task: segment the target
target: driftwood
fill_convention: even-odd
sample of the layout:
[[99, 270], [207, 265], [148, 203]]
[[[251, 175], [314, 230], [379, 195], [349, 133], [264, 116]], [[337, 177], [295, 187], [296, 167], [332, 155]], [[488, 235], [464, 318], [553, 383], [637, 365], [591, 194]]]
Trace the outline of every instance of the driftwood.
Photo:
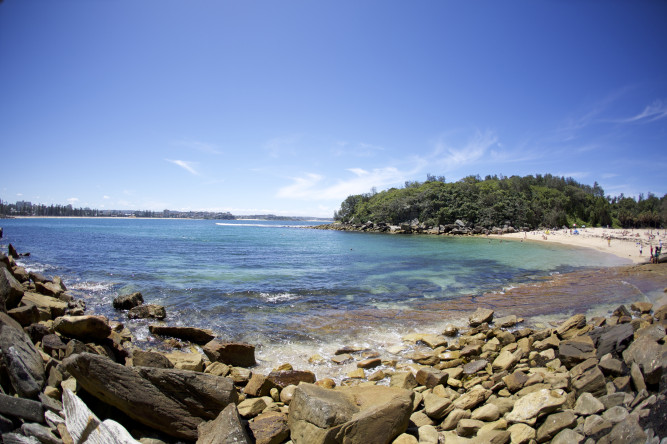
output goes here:
[[122, 425], [112, 420], [106, 420], [102, 422], [96, 417], [83, 401], [67, 388], [63, 394], [63, 403], [65, 414], [65, 422], [67, 429], [75, 444], [107, 444], [112, 442], [120, 444], [139, 444]]

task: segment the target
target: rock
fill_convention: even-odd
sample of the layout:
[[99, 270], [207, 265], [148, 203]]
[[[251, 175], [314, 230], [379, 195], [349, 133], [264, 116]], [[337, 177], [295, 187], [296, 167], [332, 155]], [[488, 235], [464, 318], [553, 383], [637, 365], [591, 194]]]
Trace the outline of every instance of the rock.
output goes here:
[[482, 421], [471, 419], [461, 419], [458, 423], [456, 427], [456, 431], [459, 436], [466, 437], [470, 437], [476, 434], [477, 432], [484, 424]]
[[241, 367], [251, 367], [256, 365], [255, 356], [255, 347], [251, 344], [231, 342], [224, 342], [214, 339], [206, 344], [203, 348], [203, 351], [210, 360], [224, 363], [229, 365]]
[[[596, 357], [596, 351], [592, 341], [586, 336], [579, 336], [574, 339], [563, 341], [558, 345], [559, 358], [564, 365], [568, 368], [572, 368], [577, 364], [582, 362], [588, 359]], [[588, 340], [583, 340], [583, 338], [588, 338]]]
[[93, 340], [93, 341], [105, 339], [110, 335], [111, 331], [107, 318], [103, 316], [85, 315], [81, 316], [64, 316], [56, 318], [54, 322], [54, 330], [67, 337], [88, 341]]
[[247, 418], [254, 417], [261, 413], [268, 405], [265, 396], [260, 398], [248, 398], [238, 404], [238, 411], [240, 415]]
[[35, 288], [38, 293], [56, 298], [63, 292], [62, 288], [58, 285], [52, 282], [45, 282], [43, 283], [39, 282], [35, 282]]
[[620, 354], [633, 341], [634, 329], [631, 324], [620, 324], [614, 326], [606, 327], [593, 332], [592, 336], [597, 338], [596, 340], [597, 356], [600, 358], [609, 353], [613, 353]]
[[272, 371], [267, 377], [275, 386], [281, 389], [290, 385], [297, 385], [302, 382], [309, 383], [315, 383], [316, 379], [315, 375], [312, 371], [289, 370], [282, 371]]
[[24, 423], [21, 427], [22, 433], [27, 437], [33, 437], [37, 439], [40, 443], [45, 444], [62, 444], [61, 440], [53, 434], [49, 428], [39, 424], [33, 423]]
[[236, 405], [231, 403], [221, 411], [215, 420], [201, 423], [198, 427], [198, 435], [197, 444], [251, 444], [252, 442], [245, 429], [241, 421]]
[[148, 304], [144, 305], [140, 305], [132, 308], [128, 311], [128, 319], [143, 319], [152, 318], [160, 320], [166, 318], [166, 311], [164, 307], [159, 305], [153, 304]]
[[7, 370], [9, 379], [14, 390], [19, 396], [27, 398], [35, 398], [41, 390], [46, 380], [44, 364], [41, 354], [33, 344], [31, 340], [18, 323], [4, 313], [0, 312], [0, 350], [2, 350], [2, 363]]
[[290, 432], [287, 423], [287, 418], [285, 414], [277, 412], [266, 412], [256, 417], [249, 425], [255, 440], [256, 444], [278, 444], [282, 443], [289, 438]]
[[22, 301], [24, 303], [30, 303], [36, 306], [41, 311], [49, 313], [49, 318], [54, 319], [60, 316], [63, 316], [68, 308], [68, 303], [59, 300], [54, 298], [36, 293], [26, 291], [23, 296]]
[[518, 369], [511, 374], [504, 377], [502, 379], [505, 383], [508, 390], [513, 393], [523, 388], [529, 377], [523, 372]]
[[133, 439], [129, 432], [122, 426], [116, 422], [108, 419], [102, 422], [98, 418], [86, 405], [82, 400], [75, 395], [70, 390], [66, 390], [63, 394], [63, 404], [64, 408], [66, 429], [74, 443], [99, 444], [106, 444], [110, 443], [121, 444], [139, 444], [139, 442]]
[[378, 386], [366, 387], [344, 387], [330, 390], [307, 384], [302, 384], [296, 388], [290, 407], [288, 422], [293, 444], [315, 444], [336, 441], [342, 442], [343, 438], [350, 443], [380, 442], [385, 443], [390, 442], [407, 429], [412, 409], [414, 393], [406, 390], [395, 388]]
[[562, 429], [570, 428], [577, 424], [577, 418], [575, 414], [570, 411], [563, 411], [565, 412], [554, 413], [548, 416], [537, 430], [536, 438], [539, 443], [544, 442], [549, 440], [556, 436]]
[[418, 444], [439, 444], [439, 437], [437, 429], [431, 425], [425, 425], [418, 428], [418, 435], [419, 437]]
[[510, 315], [501, 318], [497, 318], [494, 322], [494, 323], [497, 327], [504, 328], [509, 328], [515, 326], [517, 323], [517, 317], [514, 315]]
[[368, 358], [370, 359], [363, 360], [357, 363], [357, 367], [361, 369], [368, 369], [376, 367], [381, 365], [382, 363], [381, 359], [379, 358]]
[[434, 349], [440, 347], [447, 347], [447, 340], [444, 336], [432, 334], [423, 334], [419, 341]]
[[599, 362], [599, 366], [602, 372], [607, 376], [620, 376], [626, 372], [627, 370], [622, 361], [610, 357]]
[[449, 377], [449, 374], [436, 369], [431, 367], [426, 367], [420, 369], [417, 373], [416, 378], [417, 384], [425, 386], [428, 388], [432, 388], [438, 385], [442, 385], [446, 384]]
[[481, 370], [485, 369], [488, 364], [488, 361], [484, 359], [480, 359], [468, 363], [463, 366], [463, 373], [467, 375], [475, 374]]
[[352, 360], [353, 359], [351, 355], [346, 353], [334, 356], [331, 360], [335, 363], [339, 365]]
[[464, 410], [471, 410], [488, 399], [491, 394], [491, 391], [482, 389], [474, 389], [469, 391], [462, 395], [453, 402], [452, 405], [453, 408], [458, 408]]
[[479, 308], [469, 317], [469, 325], [472, 327], [478, 327], [484, 323], [488, 323], [492, 321], [494, 313], [492, 309]]
[[281, 390], [280, 393], [280, 401], [287, 405], [289, 405], [290, 404], [294, 394], [294, 392], [297, 386], [295, 385], [289, 385]]
[[16, 259], [20, 258], [20, 255], [12, 244], [10, 243], [8, 246], [8, 253], [9, 257]]
[[447, 324], [443, 330], [443, 334], [444, 336], [453, 337], [457, 335], [459, 330], [457, 327], [452, 324]]
[[463, 419], [471, 417], [471, 412], [468, 410], [458, 409], [460, 408], [455, 408], [448, 414], [444, 421], [440, 424], [440, 428], [444, 430], [451, 430], [455, 429], [459, 421]]
[[602, 417], [613, 424], [619, 423], [623, 421], [627, 418], [629, 414], [627, 410], [622, 406], [616, 406], [609, 409], [603, 413]]
[[586, 370], [582, 373], [576, 376], [573, 375], [571, 383], [576, 392], [576, 396], [580, 396], [583, 392], [588, 392], [597, 397], [607, 394], [606, 383], [605, 377], [598, 366], [594, 364], [594, 366]]
[[663, 357], [662, 347], [655, 341], [650, 338], [642, 336], [631, 344], [623, 353], [623, 359], [629, 366], [633, 361], [638, 365], [647, 384], [653, 385], [659, 383], [661, 377], [663, 373]]
[[8, 314], [22, 326], [26, 326], [40, 321], [40, 313], [38, 309], [35, 305], [31, 304], [23, 305], [6, 311]]
[[35, 272], [30, 272], [29, 275], [30, 280], [36, 283], [41, 282], [39, 283], [52, 282], [52, 280], [39, 273]]
[[125, 295], [121, 295], [113, 299], [113, 308], [120, 310], [128, 310], [143, 304], [144, 302], [143, 295], [139, 292], [129, 294]]
[[22, 283], [30, 281], [29, 280], [29, 275], [25, 268], [23, 267], [17, 266], [13, 268], [13, 274], [16, 279], [20, 282]]
[[402, 434], [392, 441], [391, 444], [419, 444], [419, 442], [417, 438], [412, 435], [406, 433], [402, 433]]
[[636, 362], [631, 362], [630, 374], [635, 390], [639, 392], [646, 389], [646, 384], [643, 376], [639, 367]]
[[204, 368], [203, 356], [198, 353], [179, 352], [176, 351], [165, 354], [165, 357], [172, 363], [174, 368], [183, 370], [187, 370], [199, 372], [203, 372]]
[[21, 283], [12, 275], [10, 271], [3, 267], [0, 267], [0, 311], [6, 311], [17, 307], [23, 298], [24, 292]]
[[[237, 393], [230, 379], [197, 372], [173, 369], [161, 369], [146, 367], [126, 367], [115, 363], [104, 357], [87, 353], [81, 353], [66, 358], [62, 364], [85, 390], [102, 401], [119, 409], [132, 418], [143, 424], [178, 438], [193, 440], [197, 438], [197, 427], [202, 421], [214, 419], [225, 406], [236, 401]], [[183, 398], [183, 393], [188, 393], [187, 397]], [[142, 405], [139, 410], [136, 405]]]
[[146, 367], [161, 368], [165, 369], [174, 368], [173, 364], [167, 357], [160, 353], [135, 349], [132, 354], [132, 365], [139, 367]]
[[606, 408], [603, 403], [588, 392], [585, 392], [580, 395], [575, 404], [574, 411], [576, 414], [586, 416], [595, 414], [602, 411]]
[[580, 443], [584, 440], [584, 436], [570, 429], [565, 429], [559, 433], [552, 439], [551, 444], [576, 444]]
[[420, 427], [426, 425], [433, 425], [436, 423], [425, 414], [423, 410], [415, 412], [410, 416], [410, 423], [417, 427]]
[[521, 422], [530, 425], [534, 425], [538, 415], [552, 412], [562, 406], [567, 400], [566, 392], [560, 389], [551, 390], [547, 389], [542, 389], [535, 392], [528, 394], [517, 400], [511, 412], [506, 415], [507, 421], [511, 423]]
[[61, 350], [64, 354], [67, 346], [61, 339], [59, 335], [53, 334], [47, 334], [42, 339], [42, 347], [43, 351], [49, 355], [54, 356], [55, 351], [55, 357], [58, 358], [58, 354]]
[[149, 328], [150, 333], [156, 335], [172, 337], [191, 342], [196, 344], [203, 345], [215, 339], [215, 334], [211, 331], [213, 330], [190, 327], [170, 326], [152, 325]]
[[43, 423], [45, 422], [43, 405], [40, 402], [24, 398], [10, 396], [0, 393], [0, 414], [15, 418], [19, 418], [26, 421]]
[[510, 433], [511, 439], [511, 444], [527, 444], [536, 437], [536, 430], [529, 426], [521, 423], [517, 423], [512, 425], [507, 429]]
[[592, 415], [587, 417], [584, 423], [583, 431], [585, 435], [594, 439], [598, 439], [602, 436], [605, 435], [611, 431], [613, 424], [605, 419], [598, 415]]
[[397, 372], [390, 377], [390, 387], [402, 388], [403, 389], [412, 390], [418, 386], [415, 376], [410, 372]]
[[500, 411], [498, 407], [494, 404], [486, 404], [472, 412], [471, 419], [478, 420], [488, 422], [496, 421], [500, 416]]
[[631, 310], [634, 311], [642, 313], [650, 313], [653, 307], [653, 304], [649, 302], [642, 301], [638, 301], [631, 304]]
[[269, 395], [271, 389], [277, 386], [269, 379], [263, 375], [256, 373], [254, 373], [248, 382], [244, 389], [244, 393], [251, 396], [256, 397], [266, 396]]
[[582, 314], [576, 314], [561, 324], [556, 330], [556, 334], [562, 339], [567, 339], [573, 330], [574, 331], [583, 328], [586, 324], [586, 317]]
[[492, 367], [494, 371], [504, 371], [508, 370], [516, 364], [520, 360], [523, 353], [520, 349], [514, 352], [510, 352], [509, 350], [503, 350], [493, 362]]
[[450, 399], [442, 397], [432, 393], [428, 393], [423, 396], [424, 407], [425, 413], [431, 418], [436, 419], [440, 419], [449, 413], [452, 402]]
[[646, 434], [634, 418], [629, 417], [614, 426], [608, 436], [609, 438], [609, 442], [615, 444], [644, 444], [647, 438]]
[[206, 365], [204, 372], [218, 376], [227, 376], [230, 372], [231, 368], [227, 365], [220, 362], [214, 362]]

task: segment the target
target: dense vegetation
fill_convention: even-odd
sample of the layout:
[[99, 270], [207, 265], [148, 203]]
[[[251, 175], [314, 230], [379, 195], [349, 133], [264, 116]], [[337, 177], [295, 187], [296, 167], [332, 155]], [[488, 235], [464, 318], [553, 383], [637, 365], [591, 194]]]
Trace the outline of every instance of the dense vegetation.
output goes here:
[[488, 176], [482, 180], [479, 176], [468, 176], [457, 182], [447, 183], [444, 177], [427, 176], [426, 182], [406, 182], [404, 187], [350, 196], [342, 202], [340, 210], [334, 213], [334, 219], [347, 223], [363, 223], [368, 222], [398, 224], [415, 220], [432, 226], [452, 224], [458, 219], [475, 226], [490, 228], [497, 226], [510, 225], [518, 228], [557, 227], [578, 225], [626, 227], [661, 227], [667, 223], [667, 194], [660, 199], [651, 193], [645, 198], [642, 194], [636, 199], [621, 195], [617, 197], [605, 196], [602, 188], [596, 183], [592, 186], [581, 184], [570, 178], [547, 175], [518, 177]]

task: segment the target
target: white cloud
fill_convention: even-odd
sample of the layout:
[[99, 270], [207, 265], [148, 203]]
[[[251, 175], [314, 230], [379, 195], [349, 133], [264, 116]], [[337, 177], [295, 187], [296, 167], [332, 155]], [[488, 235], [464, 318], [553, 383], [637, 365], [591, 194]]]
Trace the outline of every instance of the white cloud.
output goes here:
[[193, 165], [196, 163], [187, 161], [179, 160], [175, 160], [165, 159], [165, 160], [178, 166], [184, 169], [194, 175], [199, 175], [199, 174], [195, 169]]
[[105, 195], [104, 194], [103, 199], [111, 199], [111, 197], [107, 195]]
[[447, 170], [476, 162], [480, 160], [488, 153], [490, 149], [498, 144], [498, 138], [494, 132], [490, 131], [482, 132], [476, 131], [475, 135], [463, 146], [458, 148], [450, 145], [441, 140], [436, 145], [435, 158], [435, 162]]
[[79, 198], [73, 197], [72, 198], [68, 198], [67, 201], [68, 202], [71, 204], [74, 204], [79, 201]]
[[348, 179], [342, 179], [331, 185], [321, 185], [325, 178], [318, 174], [308, 173], [301, 177], [292, 178], [293, 183], [279, 189], [276, 197], [305, 200], [334, 200], [341, 201], [350, 195], [368, 192], [374, 187], [381, 188], [404, 182], [409, 175], [392, 166], [368, 171], [360, 168], [353, 168], [347, 169], [355, 176]]
[[23, 196], [23, 193], [17, 193], [16, 196], [21, 197]]
[[656, 100], [648, 106], [646, 106], [644, 110], [638, 114], [629, 118], [620, 120], [620, 122], [625, 123], [640, 122], [652, 122], [657, 120], [662, 119], [667, 117], [667, 104], [663, 103], [662, 100]]

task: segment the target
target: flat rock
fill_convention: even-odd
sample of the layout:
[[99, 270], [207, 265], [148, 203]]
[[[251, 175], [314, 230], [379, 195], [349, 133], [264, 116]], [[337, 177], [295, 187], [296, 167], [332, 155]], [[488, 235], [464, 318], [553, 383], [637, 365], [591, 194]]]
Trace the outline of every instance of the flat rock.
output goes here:
[[517, 423], [512, 425], [507, 429], [510, 433], [511, 440], [512, 444], [527, 444], [536, 437], [536, 430], [528, 425], [520, 423]]
[[584, 436], [571, 429], [565, 429], [560, 432], [552, 439], [551, 444], [578, 444], [582, 442], [585, 438]]
[[574, 339], [561, 341], [558, 347], [558, 356], [562, 363], [568, 368], [574, 367], [575, 365], [588, 359], [597, 357], [596, 350], [593, 343], [590, 339], [586, 341], [581, 336]]
[[255, 346], [245, 343], [229, 342], [225, 342], [215, 339], [206, 344], [203, 348], [204, 353], [211, 361], [224, 363], [230, 365], [240, 367], [251, 367], [256, 365], [255, 354]]
[[631, 310], [634, 311], [642, 313], [650, 313], [653, 308], [653, 304], [649, 302], [643, 301], [639, 301], [631, 304]]
[[290, 406], [288, 422], [294, 444], [316, 444], [334, 442], [342, 442], [344, 436], [346, 442], [371, 443], [369, 442], [388, 443], [407, 430], [412, 408], [414, 394], [410, 391], [396, 388], [379, 386], [365, 387], [343, 387], [330, 390], [307, 384], [300, 384], [296, 390]]
[[474, 374], [486, 368], [488, 361], [484, 359], [480, 359], [468, 363], [463, 366], [463, 373], [467, 375]]
[[581, 314], [576, 314], [571, 317], [567, 320], [560, 324], [556, 330], [556, 334], [562, 339], [567, 339], [570, 335], [571, 332], [582, 328], [586, 325], [586, 319], [585, 315]]
[[54, 319], [60, 316], [63, 316], [68, 308], [68, 303], [59, 300], [49, 296], [42, 295], [37, 293], [26, 291], [23, 296], [22, 302], [26, 303], [30, 303], [36, 306], [40, 311], [44, 311], [50, 314], [49, 317]]
[[40, 402], [24, 398], [10, 396], [0, 393], [0, 414], [15, 418], [19, 418], [26, 421], [43, 423], [45, 422], [43, 405]]
[[135, 292], [130, 294], [125, 295], [121, 295], [117, 297], [113, 300], [112, 304], [115, 309], [122, 310], [128, 310], [140, 305], [144, 303], [143, 295], [139, 292]]
[[488, 323], [492, 321], [494, 313], [494, 311], [490, 309], [486, 309], [479, 307], [474, 313], [469, 316], [469, 325], [472, 327], [477, 327], [484, 323]]
[[548, 416], [537, 430], [536, 438], [538, 442], [544, 442], [549, 440], [556, 436], [561, 430], [573, 427], [577, 422], [577, 416], [570, 411], [566, 411], [562, 412], [554, 413]]
[[510, 315], [505, 317], [497, 318], [494, 322], [494, 324], [498, 327], [505, 328], [509, 328], [515, 326], [517, 323], [517, 317], [514, 315]]
[[204, 370], [204, 363], [202, 355], [198, 353], [193, 353], [173, 351], [165, 354], [165, 357], [172, 363], [174, 368], [183, 370], [187, 370], [201, 372]]
[[235, 404], [231, 403], [221, 411], [215, 420], [201, 423], [198, 427], [198, 435], [197, 444], [251, 444], [252, 442], [244, 427]]
[[281, 371], [272, 371], [267, 377], [275, 386], [282, 389], [283, 388], [292, 385], [297, 385], [302, 382], [307, 383], [313, 383], [316, 381], [316, 377], [314, 373], [310, 371], [294, 370], [285, 370]]
[[261, 414], [253, 419], [249, 424], [251, 430], [256, 444], [278, 444], [282, 443], [289, 438], [290, 432], [287, 422], [287, 417], [285, 414], [277, 412], [267, 412]]
[[244, 400], [238, 404], [238, 411], [240, 415], [246, 418], [254, 417], [261, 413], [267, 406], [267, 402], [264, 396], [260, 398], [248, 398]]
[[172, 337], [191, 342], [196, 344], [203, 345], [215, 339], [215, 335], [211, 329], [203, 329], [191, 327], [172, 326], [152, 325], [149, 328], [150, 333], [156, 335]]
[[567, 401], [566, 391], [559, 389], [552, 390], [548, 389], [542, 389], [535, 392], [528, 394], [517, 400], [511, 412], [506, 415], [507, 421], [511, 423], [521, 422], [530, 425], [534, 425], [538, 415], [548, 413], [557, 409]]
[[438, 385], [446, 384], [449, 377], [449, 374], [431, 367], [426, 367], [420, 369], [417, 373], [416, 378], [417, 384], [425, 386], [428, 388], [432, 388]]
[[44, 363], [41, 355], [28, 336], [17, 322], [5, 313], [0, 312], [0, 350], [2, 350], [2, 362], [6, 368], [12, 387], [19, 396], [27, 398], [35, 398], [40, 392], [46, 380]]
[[412, 390], [418, 386], [415, 376], [410, 372], [398, 372], [390, 376], [390, 387]]
[[88, 315], [82, 316], [64, 316], [56, 318], [54, 322], [54, 330], [64, 336], [81, 340], [85, 342], [105, 339], [111, 334], [111, 328], [106, 317], [102, 316]]
[[[203, 373], [172, 369], [161, 369], [146, 367], [126, 367], [101, 356], [87, 353], [73, 355], [63, 361], [62, 365], [77, 381], [85, 390], [102, 401], [119, 409], [132, 418], [143, 424], [161, 431], [177, 438], [193, 440], [197, 439], [197, 427], [202, 421], [215, 419], [223, 408], [237, 400], [237, 393], [230, 379]], [[183, 397], [182, 393], [187, 393], [188, 397]]]
[[161, 320], [166, 318], [166, 311], [164, 307], [160, 305], [154, 304], [144, 304], [146, 305], [141, 305], [131, 308], [128, 312], [128, 319], [147, 319], [149, 318]]
[[435, 419], [441, 419], [452, 409], [448, 408], [451, 406], [452, 402], [450, 399], [442, 397], [432, 393], [428, 393], [423, 397], [424, 407], [424, 411], [430, 418]]

